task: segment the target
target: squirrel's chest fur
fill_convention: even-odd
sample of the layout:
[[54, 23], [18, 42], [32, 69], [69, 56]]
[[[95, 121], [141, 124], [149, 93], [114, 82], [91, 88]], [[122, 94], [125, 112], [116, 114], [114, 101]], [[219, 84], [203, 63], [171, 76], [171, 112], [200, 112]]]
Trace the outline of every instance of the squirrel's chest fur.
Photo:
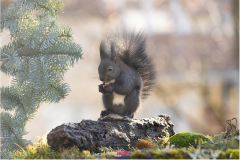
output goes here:
[[125, 95], [121, 95], [116, 93], [117, 92], [113, 92], [113, 104], [124, 104], [124, 101]]
[[[116, 105], [120, 104], [124, 104], [124, 101], [125, 95], [121, 95], [115, 92], [113, 92], [113, 104], [118, 104]], [[115, 79], [111, 81], [109, 82], [111, 83], [115, 83]]]

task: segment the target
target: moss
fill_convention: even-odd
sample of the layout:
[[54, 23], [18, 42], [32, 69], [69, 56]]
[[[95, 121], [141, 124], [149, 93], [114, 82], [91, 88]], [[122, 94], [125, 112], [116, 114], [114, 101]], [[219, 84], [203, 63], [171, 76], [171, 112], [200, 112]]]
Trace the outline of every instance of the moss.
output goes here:
[[210, 141], [210, 139], [204, 135], [202, 134], [196, 133], [184, 132], [180, 132], [182, 133], [178, 133], [170, 137], [169, 141], [171, 142], [169, 143], [176, 145], [178, 147], [189, 147], [195, 145], [197, 141], [201, 139], [203, 142], [206, 141]]
[[190, 151], [188, 151], [184, 149], [170, 149], [172, 150], [167, 150], [163, 151], [165, 150], [155, 151], [149, 151], [149, 152], [155, 160], [156, 159], [187, 159], [191, 158], [188, 153]]
[[226, 156], [230, 158], [231, 159], [239, 159], [239, 150], [237, 149], [230, 149], [226, 150]]
[[155, 159], [165, 159], [164, 156], [164, 154], [160, 152], [154, 151], [150, 151], [150, 153], [153, 157]]
[[220, 152], [219, 156], [216, 158], [221, 159], [227, 159], [225, 152]]
[[75, 146], [69, 149], [61, 149], [58, 151], [56, 152], [59, 154], [60, 154], [61, 159], [79, 159], [83, 157], [81, 152], [79, 150], [77, 146]]
[[[71, 148], [67, 149], [63, 149], [63, 148], [58, 151], [52, 150], [48, 144], [41, 138], [36, 142], [31, 145], [29, 145], [24, 148], [21, 148], [19, 145], [20, 149], [15, 151], [11, 153], [12, 157], [10, 158], [15, 159], [79, 159], [83, 158], [84, 154], [83, 154], [79, 151], [78, 147], [75, 146]], [[88, 152], [90, 153], [89, 150]]]
[[144, 159], [146, 156], [146, 154], [142, 152], [135, 151], [131, 156], [130, 154], [130, 158], [133, 159]]
[[106, 157], [108, 155], [105, 153], [101, 153], [100, 156], [102, 157]]
[[229, 149], [225, 151], [226, 152], [220, 151], [219, 157], [218, 155], [218, 159], [239, 159], [239, 149]]
[[87, 157], [91, 156], [91, 155], [90, 151], [87, 150], [83, 150], [82, 153], [83, 156]]
[[51, 149], [45, 141], [44, 143], [43, 137], [36, 142], [32, 144], [34, 145], [29, 145], [24, 148], [20, 147], [20, 149], [15, 151], [11, 153], [12, 157], [12, 159], [59, 159], [61, 158], [61, 154]]
[[151, 141], [142, 139], [138, 139], [140, 140], [136, 140], [138, 141], [136, 142], [134, 147], [138, 149], [153, 149], [154, 147], [153, 143]]
[[190, 158], [190, 157], [186, 151], [184, 150], [174, 149], [172, 150], [166, 154], [165, 158], [170, 159], [177, 159]]

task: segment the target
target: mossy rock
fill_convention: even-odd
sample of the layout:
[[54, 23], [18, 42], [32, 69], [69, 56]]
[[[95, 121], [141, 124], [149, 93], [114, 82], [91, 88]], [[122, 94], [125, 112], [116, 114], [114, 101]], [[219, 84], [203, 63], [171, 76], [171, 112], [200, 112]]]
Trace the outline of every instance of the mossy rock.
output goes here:
[[178, 133], [170, 137], [169, 141], [171, 142], [169, 143], [176, 145], [178, 147], [188, 147], [193, 146], [195, 145], [197, 141], [201, 139], [203, 142], [208, 141], [210, 141], [210, 139], [204, 135], [202, 134], [196, 133], [184, 132], [180, 132], [182, 133]]

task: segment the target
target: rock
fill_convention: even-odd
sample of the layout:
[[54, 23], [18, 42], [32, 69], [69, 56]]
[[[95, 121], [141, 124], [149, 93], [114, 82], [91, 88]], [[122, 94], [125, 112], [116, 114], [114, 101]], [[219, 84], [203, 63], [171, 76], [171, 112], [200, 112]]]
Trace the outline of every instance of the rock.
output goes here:
[[174, 135], [175, 133], [173, 129], [174, 124], [171, 121], [170, 117], [167, 115], [160, 115], [156, 117], [140, 119], [132, 119], [124, 117], [117, 115], [112, 114], [98, 119], [98, 121], [87, 120], [83, 120], [79, 123], [71, 123], [63, 124], [57, 127], [50, 132], [47, 137], [48, 144], [50, 145], [52, 149], [58, 150], [60, 148], [69, 148], [75, 145], [81, 150], [99, 151], [98, 150], [99, 147], [110, 147], [114, 149], [120, 148], [128, 150], [129, 146], [134, 146], [135, 142], [139, 139], [144, 138], [148, 136], [155, 138], [161, 137], [162, 138], [166, 136], [168, 131], [170, 136]]

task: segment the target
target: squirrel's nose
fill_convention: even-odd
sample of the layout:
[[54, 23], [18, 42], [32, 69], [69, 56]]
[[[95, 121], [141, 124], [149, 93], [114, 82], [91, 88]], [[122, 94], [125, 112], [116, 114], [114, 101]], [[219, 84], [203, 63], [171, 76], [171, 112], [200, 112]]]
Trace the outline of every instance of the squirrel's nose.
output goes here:
[[104, 80], [103, 77], [100, 77], [100, 81], [103, 81]]

